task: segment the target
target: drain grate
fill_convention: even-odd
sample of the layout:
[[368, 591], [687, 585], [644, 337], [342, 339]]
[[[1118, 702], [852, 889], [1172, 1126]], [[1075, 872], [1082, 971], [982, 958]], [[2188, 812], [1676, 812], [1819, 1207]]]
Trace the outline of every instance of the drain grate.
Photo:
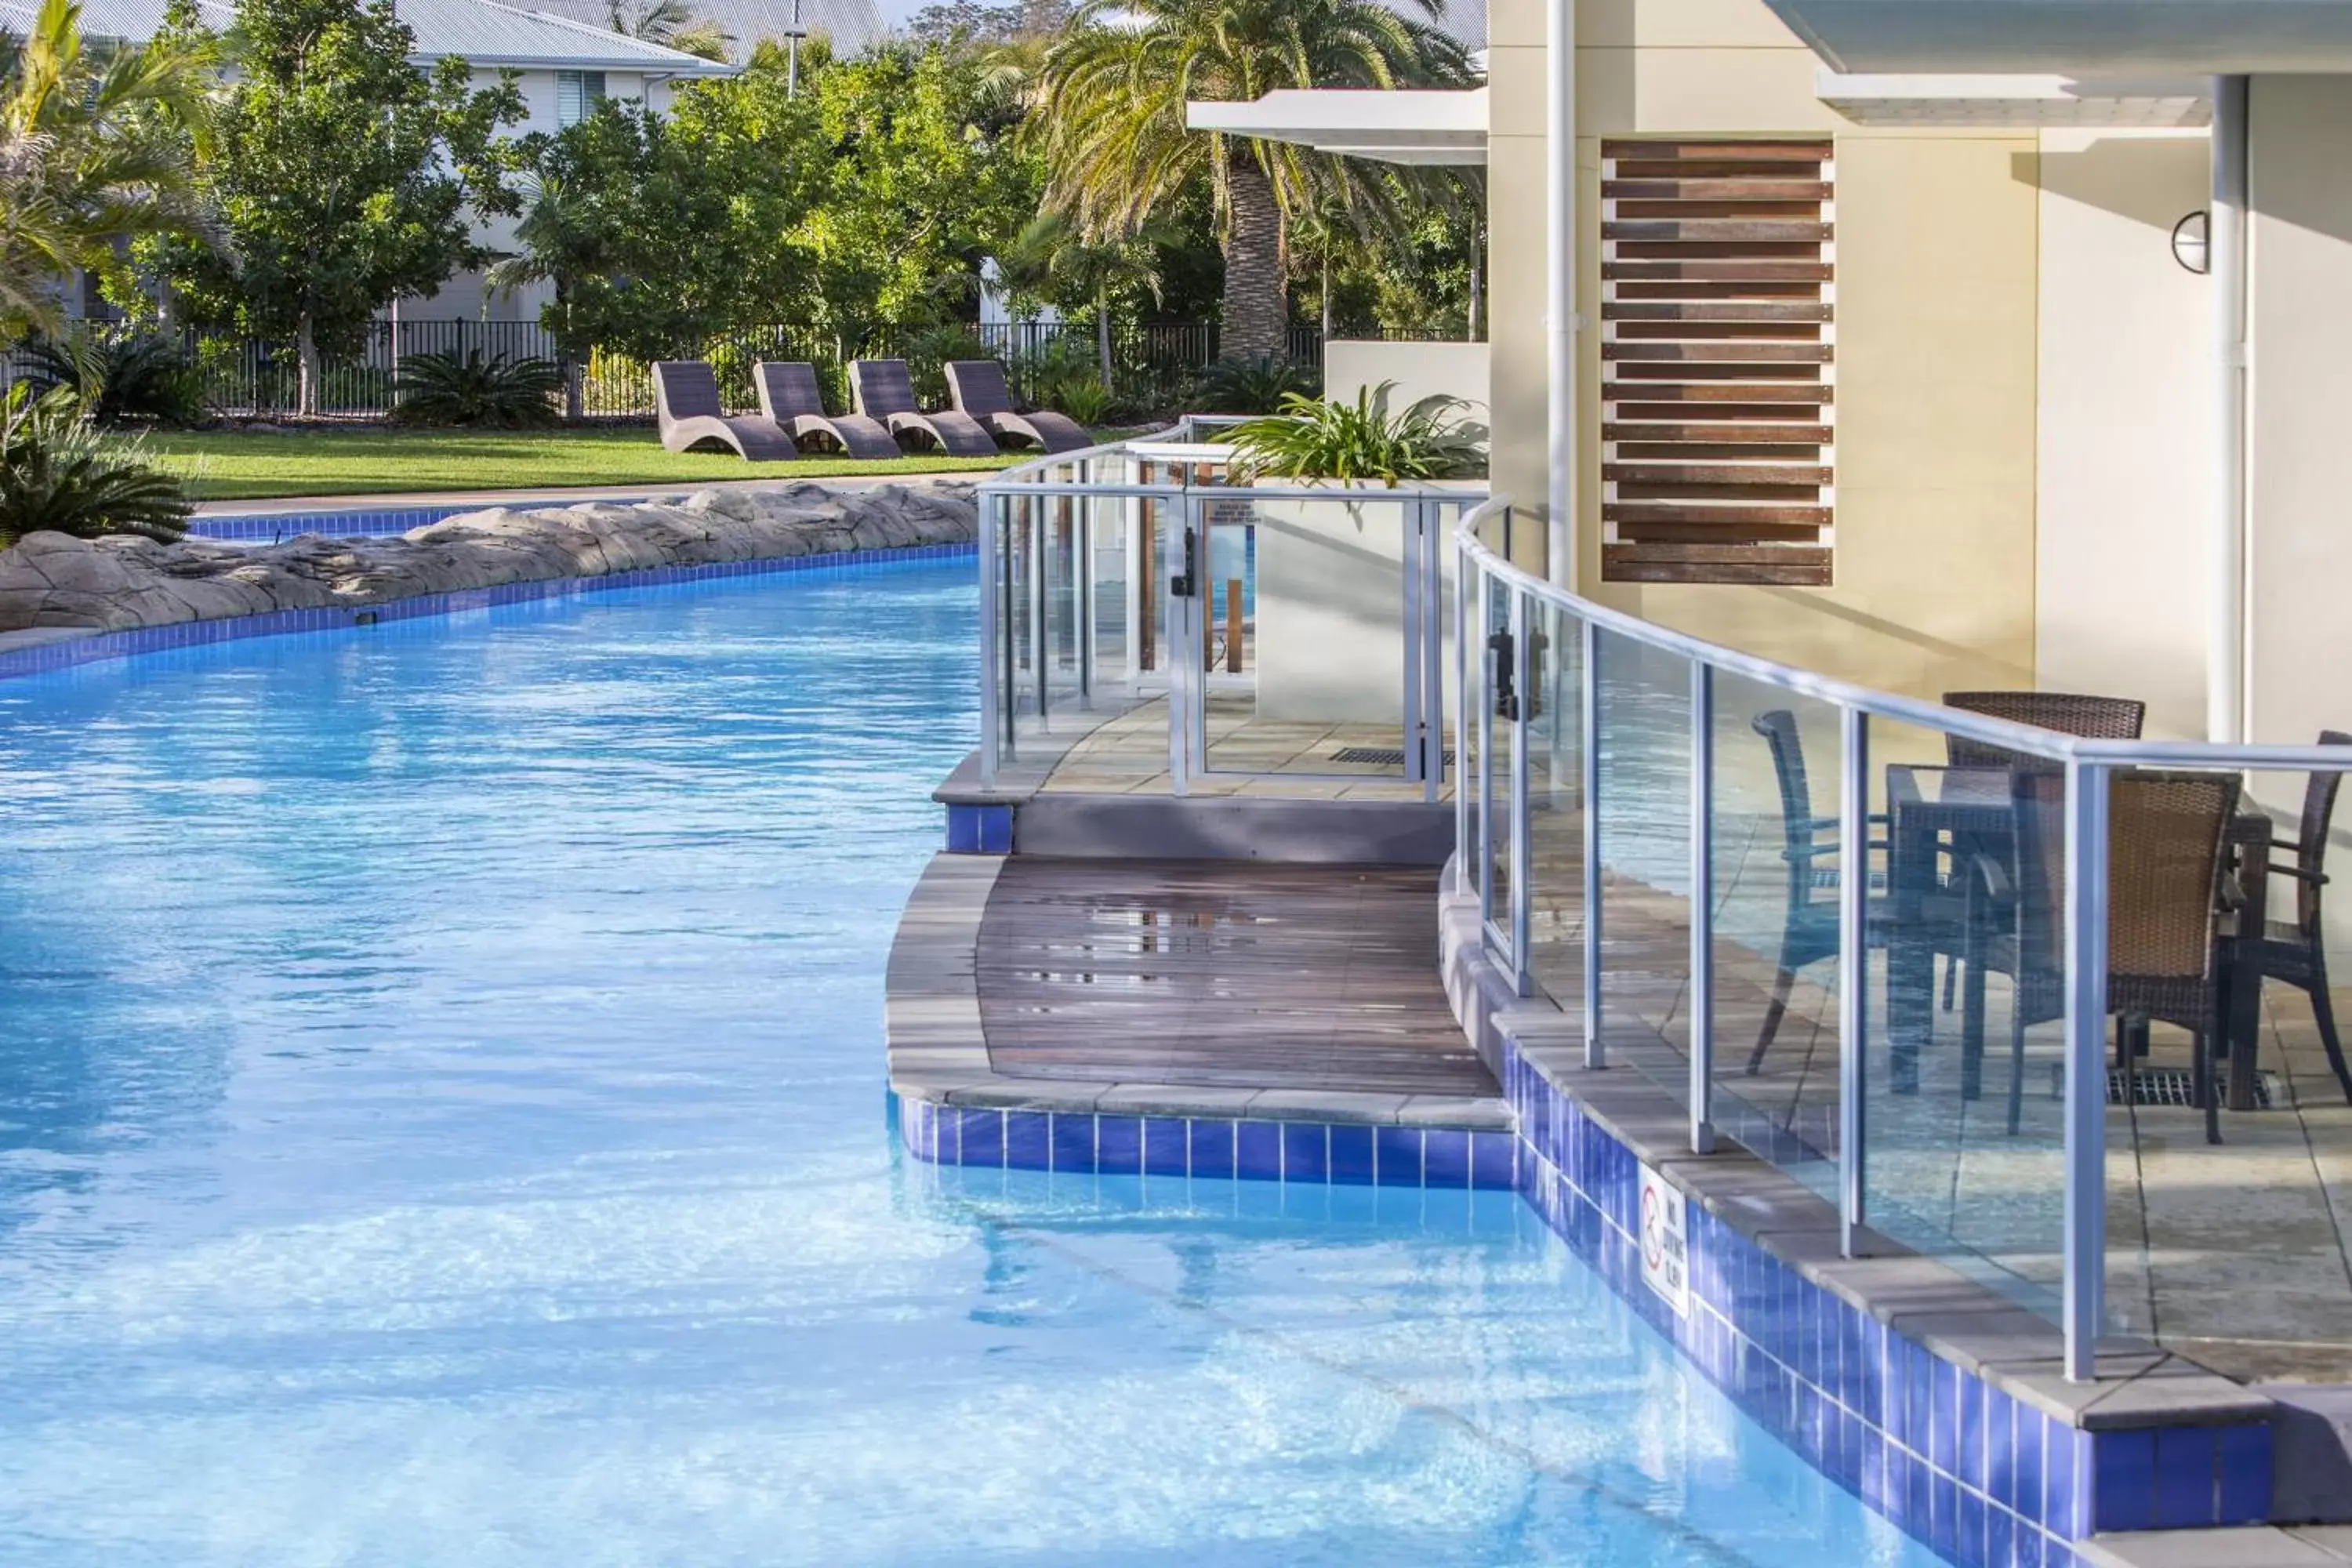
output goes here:
[[[2135, 1084], [2137, 1103], [2153, 1107], [2191, 1108], [2191, 1070], [2178, 1067], [2140, 1068]], [[2256, 1110], [2272, 1110], [2283, 1103], [2283, 1089], [2276, 1073], [2262, 1069], [2255, 1074], [2254, 1095]], [[2125, 1104], [2125, 1075], [2122, 1069], [2110, 1067], [2107, 1071], [2107, 1104]], [[2063, 1069], [2059, 1064], [2051, 1064], [2051, 1099], [2063, 1099]]]
[[[1356, 746], [1347, 746], [1337, 749], [1332, 754], [1333, 760], [1341, 763], [1370, 765], [1403, 766], [1406, 752], [1401, 748], [1384, 748]], [[1454, 752], [1449, 749], [1444, 752], [1443, 763], [1449, 766], [1454, 762]]]

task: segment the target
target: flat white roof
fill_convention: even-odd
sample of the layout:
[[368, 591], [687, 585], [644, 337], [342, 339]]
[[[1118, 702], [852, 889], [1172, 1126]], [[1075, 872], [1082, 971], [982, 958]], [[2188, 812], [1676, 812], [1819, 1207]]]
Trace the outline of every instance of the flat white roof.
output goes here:
[[2210, 120], [2210, 83], [2200, 78], [2079, 78], [2045, 74], [1903, 73], [1869, 74], [1842, 73], [1824, 67], [1817, 71], [1816, 91], [1824, 103], [1856, 123], [1878, 125], [2143, 127], [2178, 128], [2208, 125]]
[[1192, 101], [1186, 106], [1189, 128], [1306, 145], [1328, 153], [1398, 163], [1453, 166], [1482, 165], [1486, 162], [1487, 91], [1483, 88], [1449, 89], [1278, 89], [1252, 101]]
[[2352, 73], [2352, 0], [1765, 0], [1770, 9], [1829, 65], [1843, 72], [2083, 73], [2231, 74], [2254, 72]]

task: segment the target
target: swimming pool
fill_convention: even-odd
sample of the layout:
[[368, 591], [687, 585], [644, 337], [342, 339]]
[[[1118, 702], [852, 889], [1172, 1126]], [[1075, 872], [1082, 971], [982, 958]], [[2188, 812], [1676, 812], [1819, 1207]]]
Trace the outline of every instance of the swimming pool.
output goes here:
[[1554, 1563], [1771, 1568], [1933, 1560], [1740, 1416], [1510, 1196], [957, 1172], [905, 1162], [887, 1126], [879, 1037], [880, 965], [899, 905], [940, 833], [928, 794], [970, 734], [975, 611], [969, 566], [919, 565], [646, 590], [147, 656], [0, 684], [0, 1563], [151, 1564]]

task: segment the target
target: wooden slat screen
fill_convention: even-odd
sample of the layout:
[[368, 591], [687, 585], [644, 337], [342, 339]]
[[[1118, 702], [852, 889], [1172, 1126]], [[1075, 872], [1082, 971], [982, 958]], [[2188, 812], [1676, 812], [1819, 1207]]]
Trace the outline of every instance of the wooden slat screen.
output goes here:
[[1602, 578], [1613, 581], [1827, 585], [1832, 576], [1834, 493], [1834, 158], [1829, 141], [1604, 141], [1602, 144]]

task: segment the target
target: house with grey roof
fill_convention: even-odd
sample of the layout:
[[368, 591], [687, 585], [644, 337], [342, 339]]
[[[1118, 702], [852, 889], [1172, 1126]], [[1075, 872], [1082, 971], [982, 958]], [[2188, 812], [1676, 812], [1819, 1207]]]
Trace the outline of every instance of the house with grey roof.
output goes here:
[[[581, 119], [604, 99], [636, 99], [657, 110], [667, 109], [681, 84], [735, 74], [737, 66], [701, 58], [614, 31], [603, 23], [601, 0], [595, 21], [487, 0], [397, 0], [398, 15], [415, 33], [417, 47], [412, 58], [427, 68], [450, 56], [466, 59], [478, 86], [491, 85], [501, 71], [514, 71], [528, 113], [510, 132], [554, 132]], [[420, 317], [536, 320], [541, 293], [528, 289], [488, 296], [477, 273], [455, 277], [432, 299], [402, 301], [402, 313]], [[166, 0], [84, 0], [84, 36], [142, 43], [162, 26]], [[22, 36], [33, 23], [39, 0], [0, 0], [0, 28]], [[228, 0], [195, 0], [200, 19], [215, 30], [226, 30], [235, 18]], [[512, 219], [492, 219], [479, 231], [482, 243], [501, 250], [512, 245]], [[78, 314], [102, 314], [94, 290], [84, 286], [70, 303]]]
[[[783, 39], [793, 35], [827, 39], [835, 57], [858, 53], [886, 35], [886, 26], [875, 0], [687, 0], [694, 17], [716, 24], [730, 38], [729, 58], [739, 64], [746, 62], [753, 47], [763, 39]], [[606, 26], [611, 13], [610, 0], [535, 0], [536, 8], [546, 14], [599, 26]]]

